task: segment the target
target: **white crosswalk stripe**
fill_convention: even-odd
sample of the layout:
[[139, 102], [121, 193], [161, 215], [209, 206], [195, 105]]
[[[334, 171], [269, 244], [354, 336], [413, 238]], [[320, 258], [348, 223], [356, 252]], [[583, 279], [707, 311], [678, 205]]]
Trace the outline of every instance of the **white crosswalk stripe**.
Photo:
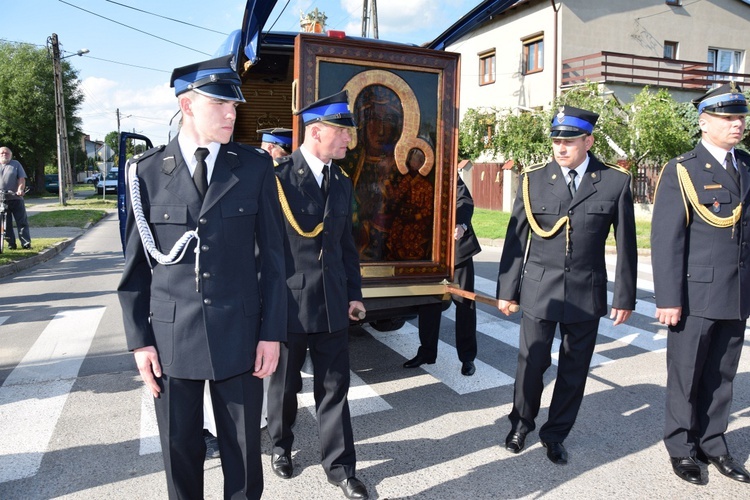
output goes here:
[[[461, 375], [454, 348], [440, 340], [436, 362], [430, 365], [422, 365], [421, 368], [441, 382], [459, 394], [465, 394], [493, 388], [513, 383], [513, 378], [480, 360], [475, 360], [478, 372], [482, 373], [482, 377], [468, 377]], [[370, 327], [366, 327], [367, 331], [376, 339], [403, 356], [408, 359], [415, 355], [420, 344], [416, 326], [407, 323], [400, 329], [393, 332], [379, 332]]]
[[60, 312], [52, 319], [23, 359], [8, 376], [0, 389], [0, 426], [4, 433], [4, 439], [0, 441], [0, 483], [34, 476], [38, 470], [68, 396], [78, 374], [81, 365], [87, 354], [105, 308], [92, 308]]

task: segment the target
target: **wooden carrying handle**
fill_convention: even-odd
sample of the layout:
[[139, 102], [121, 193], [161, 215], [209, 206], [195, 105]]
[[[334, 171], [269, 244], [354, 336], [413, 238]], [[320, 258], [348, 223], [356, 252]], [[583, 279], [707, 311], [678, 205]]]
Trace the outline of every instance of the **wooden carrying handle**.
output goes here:
[[[499, 300], [488, 296], [464, 290], [450, 283], [447, 287], [449, 292], [454, 295], [490, 305], [499, 309]], [[520, 309], [518, 304], [511, 304], [508, 310], [512, 313], [518, 312]]]
[[364, 320], [366, 316], [366, 312], [358, 308], [355, 308], [353, 311], [353, 315], [357, 317], [360, 320]]

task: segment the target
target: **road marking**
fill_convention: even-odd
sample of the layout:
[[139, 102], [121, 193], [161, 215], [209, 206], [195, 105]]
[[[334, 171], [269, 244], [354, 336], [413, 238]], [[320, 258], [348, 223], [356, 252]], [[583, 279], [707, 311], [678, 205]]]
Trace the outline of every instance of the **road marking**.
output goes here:
[[[381, 397], [354, 372], [350, 372], [350, 388], [348, 394], [348, 400], [351, 416], [354, 417], [393, 409], [391, 405], [389, 404]], [[299, 407], [305, 407], [315, 416], [316, 411], [315, 407], [313, 381], [313, 368], [311, 359], [308, 352], [306, 360], [302, 368], [302, 377], [303, 387], [301, 393], [298, 395]]]
[[0, 442], [0, 483], [34, 476], [38, 470], [70, 391], [75, 382], [81, 365], [87, 354], [105, 309], [97, 308], [63, 311], [56, 314], [23, 359], [9, 375], [0, 389], [0, 427], [3, 431], [3, 438]]
[[139, 454], [142, 455], [161, 452], [161, 448], [157, 421], [155, 413], [154, 398], [148, 388], [143, 384], [141, 392], [140, 438], [139, 449]]
[[9, 318], [9, 316], [0, 316], [0, 325], [4, 324]]
[[[435, 364], [421, 366], [421, 368], [457, 393], [461, 395], [512, 384], [514, 382], [513, 378], [480, 360], [475, 360], [476, 370], [476, 375], [471, 377], [460, 375], [460, 363], [457, 359], [454, 347], [442, 341], [439, 341], [437, 358]], [[407, 322], [401, 329], [391, 332], [379, 332], [368, 326], [364, 328], [376, 339], [401, 355], [408, 360], [416, 354], [420, 344], [417, 327]]]
[[[661, 329], [656, 333], [638, 328], [625, 324], [614, 327], [612, 320], [604, 316], [600, 321], [599, 334], [625, 344], [635, 346], [650, 352], [659, 352], [666, 349], [666, 339], [665, 330]], [[494, 295], [496, 285], [494, 281], [477, 276], [475, 282], [476, 290], [488, 295]], [[649, 318], [654, 318], [655, 307], [653, 303], [640, 299], [636, 304], [635, 312]], [[608, 291], [607, 296], [608, 305], [612, 303], [614, 297], [613, 293]], [[559, 340], [556, 336], [553, 352], [557, 352], [559, 348]], [[609, 361], [604, 357], [596, 363], [592, 359], [592, 366]], [[488, 314], [484, 321], [497, 321], [496, 317]], [[511, 345], [518, 348], [517, 338]]]

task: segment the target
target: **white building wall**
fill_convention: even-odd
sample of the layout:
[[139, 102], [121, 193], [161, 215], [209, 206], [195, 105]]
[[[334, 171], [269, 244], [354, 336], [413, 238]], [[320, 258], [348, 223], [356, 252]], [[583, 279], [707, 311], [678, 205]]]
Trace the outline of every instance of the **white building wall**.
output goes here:
[[[461, 74], [460, 119], [467, 109], [485, 107], [507, 108], [524, 107], [549, 106], [553, 95], [553, 79], [551, 59], [553, 24], [552, 11], [549, 2], [531, 2], [531, 4], [514, 10], [512, 14], [499, 16], [452, 45], [445, 48], [448, 51], [461, 53]], [[541, 72], [524, 76], [522, 72], [523, 62], [523, 43], [521, 39], [540, 32], [544, 32], [544, 52], [545, 68]], [[479, 54], [495, 49], [497, 66], [495, 83], [479, 86]]]

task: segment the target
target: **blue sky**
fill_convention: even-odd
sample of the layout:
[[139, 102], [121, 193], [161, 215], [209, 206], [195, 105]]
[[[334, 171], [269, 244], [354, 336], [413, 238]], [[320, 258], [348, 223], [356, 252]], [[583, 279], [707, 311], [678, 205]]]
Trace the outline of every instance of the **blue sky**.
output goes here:
[[[46, 48], [48, 38], [55, 32], [66, 56], [85, 47], [91, 52], [80, 57], [74, 55], [66, 60], [79, 72], [85, 103], [79, 114], [83, 121], [83, 131], [94, 139], [103, 139], [108, 132], [118, 129], [116, 110], [120, 111], [122, 130], [133, 130], [151, 137], [155, 144], [166, 143], [168, 135], [168, 122], [177, 109], [173, 91], [169, 86], [169, 78], [173, 68], [210, 58], [231, 31], [240, 28], [245, 6], [245, 0], [26, 0], [3, 3], [1, 40], [27, 43]], [[380, 38], [392, 41], [420, 44], [433, 39], [478, 4], [481, 0], [378, 0], [378, 21]], [[309, 12], [316, 8], [328, 15], [328, 29], [343, 30], [354, 36], [361, 36], [362, 0], [278, 0], [266, 28], [276, 20], [273, 31], [298, 31], [300, 11]]]

